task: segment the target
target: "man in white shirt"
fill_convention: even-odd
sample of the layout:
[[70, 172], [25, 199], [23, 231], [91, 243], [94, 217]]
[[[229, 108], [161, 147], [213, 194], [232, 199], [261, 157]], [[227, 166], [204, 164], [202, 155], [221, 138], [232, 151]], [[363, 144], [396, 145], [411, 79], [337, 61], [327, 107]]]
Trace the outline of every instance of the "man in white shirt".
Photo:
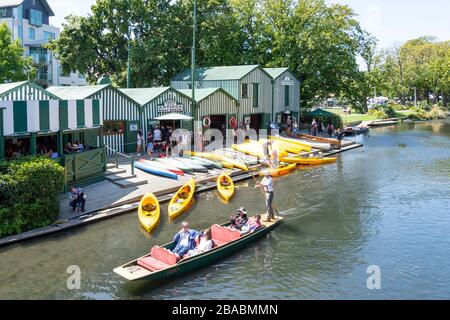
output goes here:
[[154, 130], [153, 134], [154, 136], [154, 142], [161, 142], [162, 140], [162, 133], [160, 129], [159, 130], [159, 126], [157, 126]]
[[266, 197], [266, 206], [267, 220], [264, 221], [266, 222], [271, 222], [271, 220], [275, 220], [275, 215], [274, 217], [272, 202], [273, 204], [274, 191], [273, 180], [271, 174], [269, 170], [265, 170], [267, 171], [264, 171], [265, 176], [261, 182], [261, 183], [256, 185], [256, 187], [261, 187], [265, 193]]

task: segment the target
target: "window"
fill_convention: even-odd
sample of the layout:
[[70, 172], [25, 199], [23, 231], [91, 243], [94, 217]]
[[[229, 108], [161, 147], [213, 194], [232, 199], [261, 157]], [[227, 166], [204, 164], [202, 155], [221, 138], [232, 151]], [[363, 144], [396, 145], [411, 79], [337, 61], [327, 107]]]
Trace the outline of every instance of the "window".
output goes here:
[[7, 9], [0, 9], [0, 18], [4, 18], [7, 17]]
[[29, 28], [29, 39], [31, 40], [35, 40], [35, 29], [33, 28]]
[[51, 32], [45, 31], [44, 32], [44, 40], [49, 40], [47, 41], [54, 40], [55, 38], [55, 34]]
[[259, 83], [253, 83], [253, 108], [257, 108], [259, 105]]
[[283, 86], [285, 87], [284, 98], [284, 106], [289, 106], [289, 86], [287, 85]]
[[103, 126], [103, 130], [105, 135], [109, 135], [122, 134], [125, 132], [125, 122], [123, 121], [104, 121]]
[[248, 84], [246, 83], [242, 83], [241, 87], [242, 91], [242, 98], [248, 98]]
[[29, 12], [29, 23], [33, 25], [40, 26], [42, 26], [42, 12], [36, 10], [30, 9]]

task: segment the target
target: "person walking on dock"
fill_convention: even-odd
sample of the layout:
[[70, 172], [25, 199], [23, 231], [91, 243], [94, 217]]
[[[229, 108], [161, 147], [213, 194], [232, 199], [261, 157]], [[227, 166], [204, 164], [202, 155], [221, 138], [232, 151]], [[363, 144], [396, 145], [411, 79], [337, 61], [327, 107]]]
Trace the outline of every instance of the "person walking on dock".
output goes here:
[[265, 193], [266, 199], [266, 208], [267, 218], [264, 222], [271, 222], [271, 220], [275, 220], [274, 212], [273, 211], [273, 207], [274, 189], [272, 176], [269, 170], [265, 170], [264, 173], [265, 176], [261, 182], [255, 186], [258, 187], [262, 188]]

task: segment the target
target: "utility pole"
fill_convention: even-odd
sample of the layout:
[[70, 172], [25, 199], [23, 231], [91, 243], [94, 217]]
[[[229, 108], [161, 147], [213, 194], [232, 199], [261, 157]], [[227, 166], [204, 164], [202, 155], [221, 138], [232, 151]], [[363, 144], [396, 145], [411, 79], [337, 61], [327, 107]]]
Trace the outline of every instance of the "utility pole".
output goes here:
[[[196, 39], [197, 7], [197, 0], [194, 0], [193, 24], [193, 40], [191, 56], [191, 76], [192, 98], [192, 111], [194, 124], [198, 117], [197, 110], [196, 111], [195, 89], [195, 67], [196, 69], [195, 60]], [[194, 125], [193, 128], [194, 130]]]
[[414, 105], [416, 108], [417, 104], [417, 90], [415, 86], [414, 88]]
[[131, 82], [131, 64], [130, 60], [131, 44], [131, 38], [130, 40], [131, 34], [130, 28], [131, 16], [131, 5], [129, 2], [129, 6], [128, 25], [127, 29], [128, 33], [127, 38], [128, 38], [127, 59], [127, 88], [130, 88]]

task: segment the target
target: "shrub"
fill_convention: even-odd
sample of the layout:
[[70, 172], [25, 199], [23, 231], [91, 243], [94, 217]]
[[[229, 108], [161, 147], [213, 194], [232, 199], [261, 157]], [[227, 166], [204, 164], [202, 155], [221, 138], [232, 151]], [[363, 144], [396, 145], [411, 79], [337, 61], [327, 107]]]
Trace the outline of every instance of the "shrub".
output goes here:
[[373, 109], [368, 111], [367, 115], [376, 117], [378, 119], [383, 119], [388, 118], [387, 114], [383, 111], [381, 110]]
[[58, 164], [48, 158], [40, 157], [30, 157], [19, 160], [0, 163], [0, 237], [6, 236], [49, 225], [57, 218], [59, 210], [59, 204], [57, 200], [57, 195], [62, 188], [64, 183], [64, 169]]
[[444, 110], [437, 105], [434, 105], [431, 110], [428, 114], [430, 118], [435, 119], [444, 119], [446, 118], [446, 114], [445, 114]]

